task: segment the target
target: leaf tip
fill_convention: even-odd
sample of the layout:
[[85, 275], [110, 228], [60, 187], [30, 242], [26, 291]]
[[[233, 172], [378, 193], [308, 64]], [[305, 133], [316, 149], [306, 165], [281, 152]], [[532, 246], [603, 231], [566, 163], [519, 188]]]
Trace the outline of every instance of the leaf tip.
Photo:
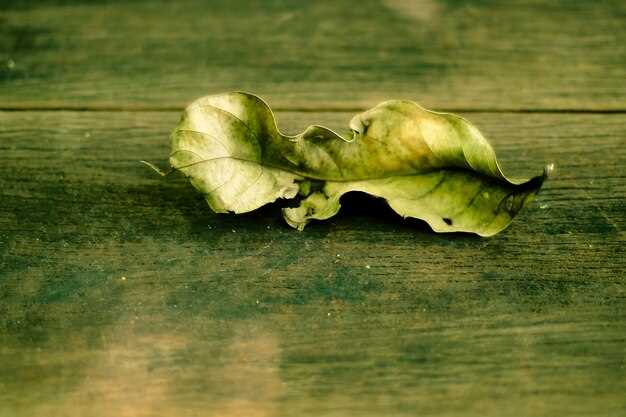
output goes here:
[[554, 163], [550, 163], [544, 167], [544, 170], [543, 175], [544, 179], [547, 179], [553, 176], [555, 172], [556, 168]]

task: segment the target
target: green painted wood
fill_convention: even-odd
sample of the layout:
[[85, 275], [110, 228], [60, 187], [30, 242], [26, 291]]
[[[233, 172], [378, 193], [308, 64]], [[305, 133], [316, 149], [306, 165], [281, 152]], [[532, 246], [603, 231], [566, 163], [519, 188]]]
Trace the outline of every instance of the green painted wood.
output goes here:
[[[401, 220], [381, 203], [359, 195], [349, 198], [341, 214], [331, 221], [311, 225], [302, 233], [283, 224], [277, 204], [246, 215], [215, 215], [182, 177], [161, 178], [137, 162], [140, 158], [163, 163], [168, 151], [168, 135], [180, 112], [0, 112], [0, 416], [107, 416], [192, 415], [227, 416], [520, 416], [622, 416], [626, 410], [625, 209], [626, 124], [624, 114], [468, 114], [490, 139], [507, 174], [526, 175], [539, 172], [547, 161], [557, 163], [557, 173], [536, 201], [503, 233], [487, 240], [468, 235], [434, 235], [422, 222]], [[344, 128], [352, 113], [278, 112], [279, 124], [292, 133], [313, 122]]]
[[60, 0], [34, 1], [3, 1], [0, 17], [0, 108], [177, 109], [200, 95], [233, 90], [248, 90], [270, 99], [280, 109], [345, 109], [366, 108], [382, 100], [392, 98], [410, 98], [434, 109], [503, 110], [536, 109], [626, 110], [626, 3], [622, 0], [590, 1], [547, 1], [532, 0], [500, 1], [406, 0], [307, 2], [291, 0], [252, 2], [245, 0], [135, 1], [121, 2]]

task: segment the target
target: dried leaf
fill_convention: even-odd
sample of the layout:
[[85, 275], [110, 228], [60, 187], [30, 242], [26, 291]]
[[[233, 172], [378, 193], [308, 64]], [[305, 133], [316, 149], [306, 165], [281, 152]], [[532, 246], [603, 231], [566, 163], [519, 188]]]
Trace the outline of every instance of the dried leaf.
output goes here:
[[251, 94], [236, 92], [200, 98], [187, 107], [180, 122], [171, 136], [170, 166], [186, 175], [215, 212], [249, 212], [279, 198], [301, 198], [299, 206], [282, 210], [287, 223], [300, 230], [312, 219], [326, 219], [338, 213], [341, 195], [351, 191], [360, 191], [386, 199], [391, 208], [404, 217], [412, 217], [424, 220], [437, 232], [473, 232], [485, 237], [505, 229], [521, 208], [536, 195], [547, 176], [549, 168], [541, 175], [526, 181], [507, 179], [500, 169], [493, 149], [479, 131], [466, 120], [456, 115], [429, 111], [410, 101], [386, 101], [369, 110], [355, 116], [350, 122], [351, 133], [343, 136], [325, 127], [311, 125], [303, 133], [293, 136], [284, 135], [278, 129], [272, 112], [265, 102]]

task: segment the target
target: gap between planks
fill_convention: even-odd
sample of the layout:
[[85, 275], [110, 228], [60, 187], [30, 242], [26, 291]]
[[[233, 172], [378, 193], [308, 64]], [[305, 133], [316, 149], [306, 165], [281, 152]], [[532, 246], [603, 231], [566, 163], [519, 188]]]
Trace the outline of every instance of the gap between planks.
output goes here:
[[[0, 106], [0, 111], [11, 112], [56, 111], [108, 112], [174, 112], [181, 111], [186, 107], [185, 105], [177, 106], [95, 106], [66, 105], [62, 106]], [[626, 114], [626, 108], [622, 109], [585, 109], [569, 108], [563, 109], [503, 108], [457, 108], [453, 107], [449, 108], [443, 108], [431, 109], [439, 112], [462, 113], [508, 113], [531, 114]], [[312, 107], [292, 107], [277, 106], [271, 107], [274, 112], [328, 113], [343, 112], [361, 112], [367, 110], [367, 108], [361, 107], [324, 107], [320, 108]]]

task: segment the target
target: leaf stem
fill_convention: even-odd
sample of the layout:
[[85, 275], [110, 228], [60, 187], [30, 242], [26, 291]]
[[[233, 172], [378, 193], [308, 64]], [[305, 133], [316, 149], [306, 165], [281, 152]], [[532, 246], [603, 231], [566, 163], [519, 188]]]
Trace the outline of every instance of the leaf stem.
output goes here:
[[176, 169], [173, 168], [169, 169], [168, 171], [164, 171], [155, 165], [149, 162], [142, 160], [138, 162], [145, 164], [160, 175], [162, 176], [166, 176], [168, 175]]

